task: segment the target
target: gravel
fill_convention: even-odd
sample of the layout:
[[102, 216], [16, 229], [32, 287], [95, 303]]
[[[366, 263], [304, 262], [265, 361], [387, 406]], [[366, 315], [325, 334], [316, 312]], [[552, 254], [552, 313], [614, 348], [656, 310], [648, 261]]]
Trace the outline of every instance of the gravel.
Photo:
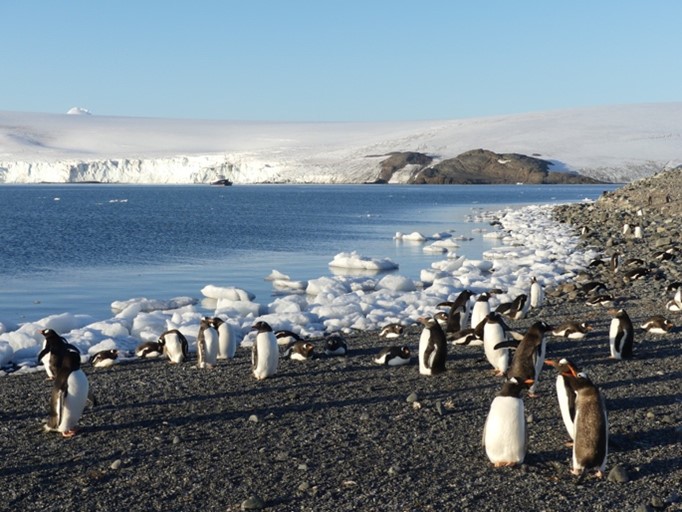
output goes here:
[[[276, 377], [257, 382], [250, 373], [250, 351], [240, 348], [235, 359], [210, 370], [197, 370], [195, 360], [173, 366], [164, 361], [131, 359], [105, 370], [84, 366], [98, 404], [86, 409], [78, 436], [68, 440], [42, 431], [51, 389], [42, 372], [6, 376], [0, 401], [0, 474], [3, 483], [2, 508], [24, 510], [183, 510], [233, 511], [242, 510], [323, 511], [380, 510], [412, 511], [447, 510], [682, 510], [682, 397], [681, 314], [665, 311], [666, 285], [680, 278], [680, 252], [675, 262], [655, 263], [655, 271], [642, 281], [626, 282], [606, 266], [592, 269], [590, 279], [604, 281], [637, 326], [653, 314], [664, 314], [677, 325], [669, 335], [651, 335], [637, 329], [633, 360], [609, 360], [607, 308], [586, 306], [584, 296], [549, 289], [546, 304], [511, 326], [522, 331], [540, 318], [555, 326], [566, 320], [588, 320], [595, 328], [584, 341], [550, 338], [547, 351], [550, 358], [569, 357], [590, 374], [606, 398], [610, 427], [609, 458], [604, 479], [589, 476], [579, 481], [570, 472], [571, 453], [555, 395], [553, 369], [546, 367], [540, 379], [537, 399], [525, 398], [530, 447], [524, 464], [512, 468], [492, 468], [480, 443], [487, 411], [502, 382], [484, 359], [481, 347], [450, 346], [446, 373], [432, 377], [420, 376], [416, 364], [390, 368], [374, 364], [371, 357], [388, 344], [371, 331], [348, 336], [349, 352], [346, 357], [319, 356], [309, 361], [282, 360]], [[636, 255], [650, 262], [657, 238], [665, 236], [679, 252], [681, 207], [679, 177], [665, 174], [605, 195], [595, 204], [556, 208], [556, 217], [590, 229], [581, 244], [620, 252], [625, 259]], [[624, 218], [642, 222], [644, 237], [637, 240], [621, 234]], [[408, 344], [416, 354], [420, 328], [413, 326], [395, 344]], [[634, 213], [640, 206], [646, 210], [641, 218]]]

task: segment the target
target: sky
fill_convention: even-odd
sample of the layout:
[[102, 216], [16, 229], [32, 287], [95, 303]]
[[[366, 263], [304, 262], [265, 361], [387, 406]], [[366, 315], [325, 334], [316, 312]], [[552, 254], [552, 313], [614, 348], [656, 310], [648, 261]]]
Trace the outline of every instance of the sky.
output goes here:
[[2, 65], [0, 85], [0, 110], [63, 113], [74, 107], [86, 108], [95, 115], [197, 119], [276, 121], [384, 121], [468, 118], [605, 105], [680, 101], [682, 30], [682, 2], [671, 0], [573, 0], [485, 0], [167, 0], [161, 1], [23, 0], [19, 2], [0, 2]]

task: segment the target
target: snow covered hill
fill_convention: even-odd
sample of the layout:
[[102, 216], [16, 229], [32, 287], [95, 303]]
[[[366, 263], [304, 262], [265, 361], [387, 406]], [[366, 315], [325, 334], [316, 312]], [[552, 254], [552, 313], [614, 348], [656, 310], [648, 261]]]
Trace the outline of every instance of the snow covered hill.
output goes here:
[[[207, 183], [223, 177], [238, 183], [357, 183], [376, 180], [380, 171], [380, 163], [391, 152], [412, 151], [433, 155], [435, 163], [481, 147], [499, 153], [520, 153], [552, 161], [554, 170], [573, 171], [605, 181], [630, 181], [682, 163], [682, 103], [611, 106], [458, 120], [375, 123], [283, 123], [179, 120], [82, 115], [0, 112], [0, 183], [75, 182], [91, 181], [135, 183]], [[410, 172], [399, 172], [392, 181], [407, 181]]]

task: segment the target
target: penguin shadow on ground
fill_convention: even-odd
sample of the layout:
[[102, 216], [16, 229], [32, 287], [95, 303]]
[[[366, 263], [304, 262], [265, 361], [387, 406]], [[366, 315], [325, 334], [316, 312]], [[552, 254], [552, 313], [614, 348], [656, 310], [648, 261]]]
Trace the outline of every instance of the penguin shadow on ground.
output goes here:
[[[612, 433], [609, 437], [609, 447], [611, 452], [618, 453], [625, 453], [638, 450], [646, 451], [652, 448], [661, 448], [669, 446], [677, 446], [678, 442], [677, 438], [676, 427], [672, 425], [669, 426], [631, 432], [623, 434]], [[679, 454], [676, 459], [680, 460]]]
[[[679, 395], [657, 395], [653, 396], [649, 395], [635, 396], [629, 396], [625, 398], [606, 398], [608, 411], [617, 411], [643, 409], [648, 409], [659, 406], [667, 406], [674, 405], [679, 403]], [[608, 389], [605, 385], [599, 385], [602, 390]], [[614, 384], [609, 387], [618, 387]]]

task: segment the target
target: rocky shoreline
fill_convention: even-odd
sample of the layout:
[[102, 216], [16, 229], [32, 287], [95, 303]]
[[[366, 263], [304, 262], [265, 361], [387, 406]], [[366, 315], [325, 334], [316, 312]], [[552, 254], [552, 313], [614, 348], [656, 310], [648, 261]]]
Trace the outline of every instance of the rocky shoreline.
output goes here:
[[[289, 511], [402, 510], [682, 510], [682, 396], [681, 313], [666, 312], [667, 286], [681, 278], [682, 179], [679, 171], [661, 174], [603, 195], [596, 203], [556, 207], [555, 218], [585, 231], [581, 244], [601, 250], [606, 258], [618, 250], [622, 261], [641, 257], [652, 270], [644, 279], [629, 281], [606, 265], [591, 267], [582, 279], [602, 281], [614, 296], [615, 306], [627, 310], [636, 327], [653, 314], [664, 314], [677, 325], [668, 335], [652, 335], [637, 328], [633, 360], [609, 360], [607, 307], [588, 306], [578, 280], [547, 291], [547, 304], [511, 325], [521, 331], [540, 318], [555, 326], [566, 320], [587, 320], [594, 328], [585, 340], [550, 338], [547, 350], [549, 358], [570, 357], [591, 376], [606, 398], [610, 427], [610, 447], [605, 479], [588, 477], [579, 482], [570, 472], [571, 452], [556, 400], [553, 369], [545, 368], [539, 382], [539, 398], [525, 398], [529, 432], [529, 451], [523, 466], [493, 469], [481, 446], [482, 430], [490, 403], [501, 387], [501, 379], [493, 376], [480, 347], [450, 346], [446, 373], [435, 377], [419, 376], [416, 364], [392, 368], [374, 365], [371, 357], [388, 344], [371, 331], [347, 337], [350, 350], [346, 357], [319, 356], [308, 362], [282, 360], [277, 376], [258, 382], [250, 374], [250, 352], [240, 348], [235, 359], [210, 370], [197, 370], [194, 359], [177, 367], [161, 360], [128, 360], [106, 370], [84, 366], [98, 403], [85, 411], [79, 435], [69, 440], [42, 431], [51, 387], [42, 372], [5, 376], [0, 404], [2, 503], [4, 509], [83, 510], [199, 510], [234, 511], [248, 508]], [[420, 329], [410, 326], [401, 341], [416, 351]], [[677, 256], [673, 261], [656, 261], [654, 253], [672, 247]], [[642, 239], [622, 232], [624, 223], [642, 226]]]

